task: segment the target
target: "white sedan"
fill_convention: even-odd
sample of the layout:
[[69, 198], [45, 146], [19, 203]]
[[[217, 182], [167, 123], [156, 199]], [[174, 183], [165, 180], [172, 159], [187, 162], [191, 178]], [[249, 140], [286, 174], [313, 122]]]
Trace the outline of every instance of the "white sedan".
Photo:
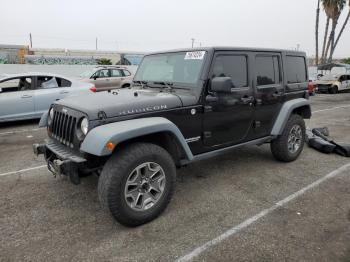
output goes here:
[[0, 77], [0, 122], [40, 118], [43, 113], [47, 111], [52, 103], [68, 96], [77, 96], [94, 92], [96, 92], [96, 87], [92, 84], [71, 80], [61, 76], [48, 73], [27, 73], [25, 74], [13, 74]]

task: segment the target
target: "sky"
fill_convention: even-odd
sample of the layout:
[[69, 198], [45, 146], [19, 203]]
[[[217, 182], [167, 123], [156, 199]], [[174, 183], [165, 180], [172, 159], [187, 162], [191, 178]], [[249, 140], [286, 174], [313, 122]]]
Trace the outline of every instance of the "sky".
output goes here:
[[[100, 0], [96, 1], [86, 0], [1, 0], [0, 29], [0, 44], [22, 44], [29, 45], [29, 33], [32, 34], [34, 48], [95, 49], [95, 40], [97, 36], [99, 50], [116, 50], [145, 52], [187, 47], [191, 47], [193, 37], [195, 46], [234, 46], [294, 49], [300, 46], [300, 50], [305, 50], [310, 57], [315, 55], [315, 16], [317, 0], [175, 0]], [[335, 57], [350, 57], [350, 22], [335, 52]], [[323, 35], [326, 19], [323, 10], [321, 10], [320, 25], [320, 36]], [[340, 26], [346, 18], [347, 7], [340, 20]]]

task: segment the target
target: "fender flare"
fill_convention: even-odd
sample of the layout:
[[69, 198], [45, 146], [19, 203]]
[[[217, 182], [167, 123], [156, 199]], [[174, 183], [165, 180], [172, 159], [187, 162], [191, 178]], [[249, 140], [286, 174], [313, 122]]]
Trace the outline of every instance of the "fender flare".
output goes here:
[[162, 132], [169, 132], [176, 138], [183, 149], [187, 159], [190, 161], [193, 159], [193, 155], [184, 137], [181, 132], [175, 124], [167, 119], [162, 117], [153, 117], [149, 118], [142, 118], [123, 121], [102, 125], [92, 129], [87, 135], [81, 145], [80, 150], [87, 153], [97, 156], [107, 156], [113, 153], [106, 148], [106, 144], [110, 142], [117, 146], [122, 142], [142, 136]]
[[47, 127], [48, 123], [48, 112], [47, 112], [43, 113], [43, 114], [40, 119], [39, 126], [39, 128]]
[[311, 116], [311, 109], [309, 100], [303, 98], [300, 98], [296, 99], [290, 100], [284, 103], [276, 119], [273, 127], [271, 133], [272, 136], [276, 136], [281, 135], [288, 120], [290, 116], [294, 110], [303, 107], [308, 107], [309, 111], [308, 115], [304, 118], [310, 118]]

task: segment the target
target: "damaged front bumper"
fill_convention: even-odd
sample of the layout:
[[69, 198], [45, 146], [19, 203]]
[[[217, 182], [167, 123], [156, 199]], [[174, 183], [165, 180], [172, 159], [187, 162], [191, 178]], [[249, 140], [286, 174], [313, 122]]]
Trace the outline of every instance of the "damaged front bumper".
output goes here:
[[33, 148], [34, 154], [38, 156], [38, 155], [43, 154], [47, 163], [48, 169], [54, 176], [60, 175], [64, 175], [69, 176], [72, 183], [76, 184], [80, 183], [79, 171], [79, 167], [81, 167], [86, 163], [86, 159], [74, 153], [69, 149], [65, 146], [51, 139], [47, 139], [44, 144], [33, 144]]

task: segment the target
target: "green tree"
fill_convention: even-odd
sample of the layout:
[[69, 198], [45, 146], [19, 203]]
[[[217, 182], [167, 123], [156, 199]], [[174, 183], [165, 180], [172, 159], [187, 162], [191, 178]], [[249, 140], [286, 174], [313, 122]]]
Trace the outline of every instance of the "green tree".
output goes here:
[[101, 65], [112, 65], [112, 63], [111, 59], [103, 58], [99, 59], [98, 60], [98, 64]]
[[349, 64], [350, 64], [350, 58], [346, 58], [342, 60], [342, 63]]
[[350, 0], [348, 0], [348, 13], [346, 18], [336, 39], [332, 50], [331, 49], [330, 60], [332, 60], [334, 51], [335, 50], [340, 39], [344, 31], [344, 29], [345, 29], [350, 18]]
[[320, 7], [320, 0], [318, 0], [318, 2], [316, 12], [316, 24], [315, 33], [316, 47], [316, 51], [315, 62], [317, 66], [319, 62], [319, 23]]
[[[339, 18], [345, 6], [346, 2], [346, 0], [322, 0], [322, 4], [324, 8], [327, 18], [326, 27], [323, 44], [322, 58], [321, 59], [322, 63], [329, 62], [331, 62], [335, 48], [335, 33]], [[332, 21], [332, 25], [330, 34], [328, 35], [328, 32], [329, 22]], [[330, 53], [329, 57], [328, 58], [328, 53]], [[328, 37], [328, 41], [326, 40], [327, 38]]]

